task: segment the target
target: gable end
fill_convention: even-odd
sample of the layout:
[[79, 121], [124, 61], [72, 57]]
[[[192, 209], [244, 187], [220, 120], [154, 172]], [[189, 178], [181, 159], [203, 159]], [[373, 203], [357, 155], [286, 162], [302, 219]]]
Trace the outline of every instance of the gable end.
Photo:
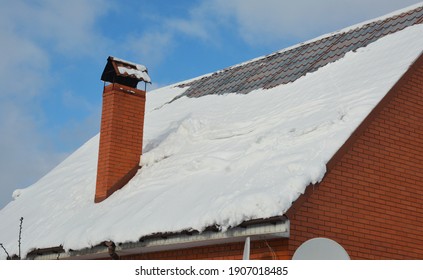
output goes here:
[[291, 234], [289, 248], [291, 255], [300, 244], [311, 238], [323, 236], [333, 239], [343, 246], [353, 259], [421, 259], [423, 255], [423, 237], [418, 233], [423, 231], [422, 221], [423, 217], [423, 154], [423, 54], [416, 61], [358, 128], [349, 139], [328, 163], [328, 172], [319, 185], [307, 188], [307, 192], [297, 200], [287, 214], [291, 222]]

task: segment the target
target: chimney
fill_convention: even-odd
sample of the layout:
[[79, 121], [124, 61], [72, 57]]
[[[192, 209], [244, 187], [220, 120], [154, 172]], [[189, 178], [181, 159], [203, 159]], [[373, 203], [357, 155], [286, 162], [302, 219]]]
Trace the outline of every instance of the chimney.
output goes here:
[[95, 202], [98, 203], [109, 197], [112, 193], [121, 188], [134, 176], [139, 168], [139, 163], [142, 152], [145, 105], [146, 91], [141, 90], [136, 88], [139, 81], [150, 83], [150, 79], [147, 70], [144, 66], [136, 64], [112, 57], [109, 57], [101, 78], [105, 82], [111, 83], [104, 86], [99, 149], [97, 177], [95, 197]]

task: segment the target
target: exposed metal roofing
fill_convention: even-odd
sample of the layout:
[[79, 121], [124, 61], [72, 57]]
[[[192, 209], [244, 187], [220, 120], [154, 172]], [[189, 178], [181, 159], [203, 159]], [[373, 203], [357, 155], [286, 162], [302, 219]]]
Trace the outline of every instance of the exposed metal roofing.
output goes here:
[[343, 32], [342, 31], [326, 37], [307, 43], [299, 45], [297, 47], [274, 53], [262, 58], [236, 66], [225, 69], [208, 76], [179, 85], [181, 87], [190, 86], [182, 95], [190, 97], [199, 97], [212, 94], [239, 93], [245, 94], [260, 88], [271, 88], [283, 84], [293, 82], [299, 78], [343, 57], [347, 52], [354, 51], [371, 43], [389, 34], [394, 33], [412, 25], [418, 24], [423, 22], [423, 7], [419, 7], [412, 10], [380, 20], [374, 21], [353, 29]]

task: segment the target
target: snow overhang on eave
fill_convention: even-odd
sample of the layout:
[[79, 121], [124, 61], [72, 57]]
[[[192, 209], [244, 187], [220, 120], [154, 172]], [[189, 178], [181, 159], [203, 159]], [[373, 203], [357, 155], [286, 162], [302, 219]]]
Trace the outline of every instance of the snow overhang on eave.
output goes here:
[[[228, 243], [244, 242], [247, 236], [252, 240], [268, 240], [278, 238], [289, 238], [290, 228], [290, 223], [286, 216], [277, 216], [271, 218], [246, 221], [238, 226], [227, 230], [225, 232], [219, 231], [215, 228], [210, 228], [200, 233], [196, 231], [167, 234], [157, 234], [141, 238], [139, 242], [122, 243], [116, 244], [116, 253], [120, 256], [172, 250]], [[110, 258], [108, 248], [104, 245], [99, 245], [89, 248], [75, 251], [63, 252], [51, 252], [43, 254], [29, 254], [27, 259], [93, 259]]]

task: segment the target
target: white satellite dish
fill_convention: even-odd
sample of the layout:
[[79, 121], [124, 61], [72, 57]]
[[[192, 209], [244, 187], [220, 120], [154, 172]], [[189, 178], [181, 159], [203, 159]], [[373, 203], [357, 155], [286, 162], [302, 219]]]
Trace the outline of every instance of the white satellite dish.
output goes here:
[[293, 256], [292, 260], [350, 260], [349, 256], [345, 249], [337, 242], [327, 238], [314, 238], [305, 242], [299, 247], [298, 247]]

